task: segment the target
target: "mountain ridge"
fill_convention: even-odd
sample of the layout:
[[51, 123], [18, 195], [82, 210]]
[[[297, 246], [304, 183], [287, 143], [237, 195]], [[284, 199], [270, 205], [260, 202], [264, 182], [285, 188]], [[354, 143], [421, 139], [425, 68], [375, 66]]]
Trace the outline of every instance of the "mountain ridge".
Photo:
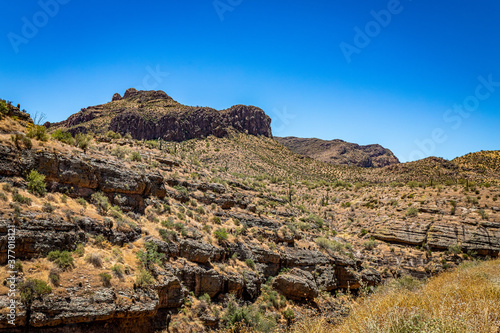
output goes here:
[[122, 98], [117, 92], [113, 96], [112, 101], [101, 105], [91, 106], [82, 109], [61, 122], [45, 124], [50, 130], [59, 129], [67, 131], [74, 135], [78, 133], [87, 133], [91, 132], [101, 134], [111, 130], [124, 135], [128, 133], [135, 139], [141, 139], [151, 140], [160, 138], [169, 141], [183, 141], [196, 138], [202, 138], [212, 135], [219, 137], [227, 137], [232, 130], [253, 135], [261, 135], [272, 138], [271, 119], [262, 109], [254, 106], [236, 105], [224, 110], [219, 111], [208, 107], [197, 107], [187, 106], [179, 103], [162, 91], [139, 91], [130, 87]]
[[389, 149], [385, 148], [378, 144], [365, 145], [361, 145], [354, 143], [350, 143], [340, 139], [330, 140], [325, 140], [314, 138], [300, 138], [291, 136], [289, 137], [274, 137], [274, 139], [296, 153], [310, 157], [327, 163], [343, 165], [353, 165], [363, 167], [382, 167], [400, 163], [397, 157]]

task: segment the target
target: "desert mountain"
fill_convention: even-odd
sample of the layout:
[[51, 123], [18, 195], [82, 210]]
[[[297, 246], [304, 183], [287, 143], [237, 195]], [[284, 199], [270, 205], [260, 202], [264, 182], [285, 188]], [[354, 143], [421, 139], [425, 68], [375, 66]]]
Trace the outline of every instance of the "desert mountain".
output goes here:
[[[0, 301], [5, 305], [0, 313], [0, 332], [24, 333], [25, 322], [33, 332], [103, 332], [120, 333], [211, 332], [235, 332], [243, 324], [242, 332], [311, 332], [294, 328], [322, 317], [328, 318], [319, 332], [332, 332], [327, 325], [340, 323], [356, 304], [374, 285], [420, 286], [419, 279], [432, 277], [465, 263], [471, 269], [481, 260], [500, 255], [499, 173], [496, 168], [496, 152], [473, 153], [452, 161], [434, 157], [377, 168], [330, 164], [297, 154], [266, 135], [251, 135], [230, 125], [227, 134], [181, 141], [133, 140], [142, 133], [115, 128], [123, 137], [110, 130], [109, 122], [123, 112], [114, 106], [133, 103], [134, 98], [151, 98], [159, 104], [175, 103], [162, 92], [130, 92], [103, 106], [87, 109], [50, 128], [35, 125], [28, 115], [6, 101], [0, 101], [0, 272]], [[24, 293], [15, 295], [16, 328], [7, 322], [11, 286]], [[8, 260], [11, 228], [15, 228], [15, 261]], [[475, 281], [474, 286], [485, 286], [498, 301], [494, 277], [489, 283]], [[500, 314], [495, 302], [484, 313]], [[78, 117], [93, 114], [93, 119], [77, 122]], [[33, 298], [26, 300], [26, 290], [33, 290]], [[170, 114], [160, 106], [160, 117]], [[15, 279], [11, 278], [13, 268], [18, 272]]]
[[271, 119], [259, 108], [253, 106], [237, 105], [225, 110], [219, 111], [206, 107], [195, 107], [183, 105], [175, 101], [163, 91], [138, 91], [133, 88], [129, 88], [122, 98], [117, 92], [113, 97], [111, 102], [101, 105], [86, 107], [63, 122], [52, 124], [46, 124], [52, 129], [61, 129], [66, 130], [73, 134], [80, 133], [105, 133], [110, 130], [123, 135], [129, 133], [135, 139], [144, 139], [149, 140], [161, 138], [168, 141], [181, 141], [213, 135], [217, 137], [226, 137], [231, 130], [255, 135], [272, 136], [270, 125]]
[[389, 150], [377, 144], [363, 146], [353, 143], [346, 142], [342, 140], [333, 140], [329, 141], [313, 138], [281, 137], [275, 137], [277, 141], [296, 153], [310, 157], [328, 163], [340, 165], [351, 165], [363, 167], [382, 167], [399, 163], [397, 157]]

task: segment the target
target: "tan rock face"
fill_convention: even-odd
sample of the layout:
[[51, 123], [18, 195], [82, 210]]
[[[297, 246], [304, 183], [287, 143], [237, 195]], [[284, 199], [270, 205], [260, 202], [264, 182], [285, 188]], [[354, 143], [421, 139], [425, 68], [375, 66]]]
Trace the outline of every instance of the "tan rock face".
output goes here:
[[289, 273], [283, 274], [276, 277], [273, 282], [273, 287], [281, 293], [288, 298], [296, 300], [313, 299], [318, 296], [318, 288], [315, 281], [313, 276], [309, 272], [298, 269], [292, 269]]
[[425, 243], [432, 249], [445, 250], [452, 246], [460, 246], [463, 251], [474, 251], [481, 255], [498, 256], [500, 249], [500, 228], [497, 228], [495, 222], [484, 222], [478, 225], [473, 225], [463, 222], [445, 222], [413, 221], [409, 220], [407, 221], [387, 221], [377, 226], [375, 230], [374, 237], [385, 242], [413, 245], [424, 245]]
[[377, 226], [374, 236], [377, 239], [389, 242], [399, 243], [413, 245], [422, 245], [425, 241], [427, 236], [427, 232], [431, 223], [430, 221], [423, 222], [421, 221], [395, 221], [391, 220], [386, 222], [381, 225]]

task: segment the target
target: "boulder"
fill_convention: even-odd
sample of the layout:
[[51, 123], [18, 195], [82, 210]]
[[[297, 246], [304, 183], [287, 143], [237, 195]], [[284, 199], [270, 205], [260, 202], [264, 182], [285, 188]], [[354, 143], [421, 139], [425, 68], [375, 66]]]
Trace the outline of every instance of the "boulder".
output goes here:
[[301, 270], [296, 268], [285, 274], [281, 274], [274, 279], [272, 284], [273, 288], [289, 299], [298, 300], [310, 300], [316, 298], [318, 295], [318, 288], [312, 274], [306, 271]]

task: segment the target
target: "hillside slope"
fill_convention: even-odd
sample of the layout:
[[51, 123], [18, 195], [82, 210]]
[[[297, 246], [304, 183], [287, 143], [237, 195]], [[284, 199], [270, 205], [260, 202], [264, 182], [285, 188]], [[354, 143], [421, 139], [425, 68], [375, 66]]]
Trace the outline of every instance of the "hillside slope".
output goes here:
[[362, 146], [353, 143], [349, 143], [341, 140], [333, 140], [329, 141], [313, 138], [281, 137], [275, 137], [275, 140], [297, 153], [303, 155], [325, 162], [338, 165], [350, 165], [364, 167], [381, 167], [399, 163], [397, 157], [389, 150], [377, 144]]

